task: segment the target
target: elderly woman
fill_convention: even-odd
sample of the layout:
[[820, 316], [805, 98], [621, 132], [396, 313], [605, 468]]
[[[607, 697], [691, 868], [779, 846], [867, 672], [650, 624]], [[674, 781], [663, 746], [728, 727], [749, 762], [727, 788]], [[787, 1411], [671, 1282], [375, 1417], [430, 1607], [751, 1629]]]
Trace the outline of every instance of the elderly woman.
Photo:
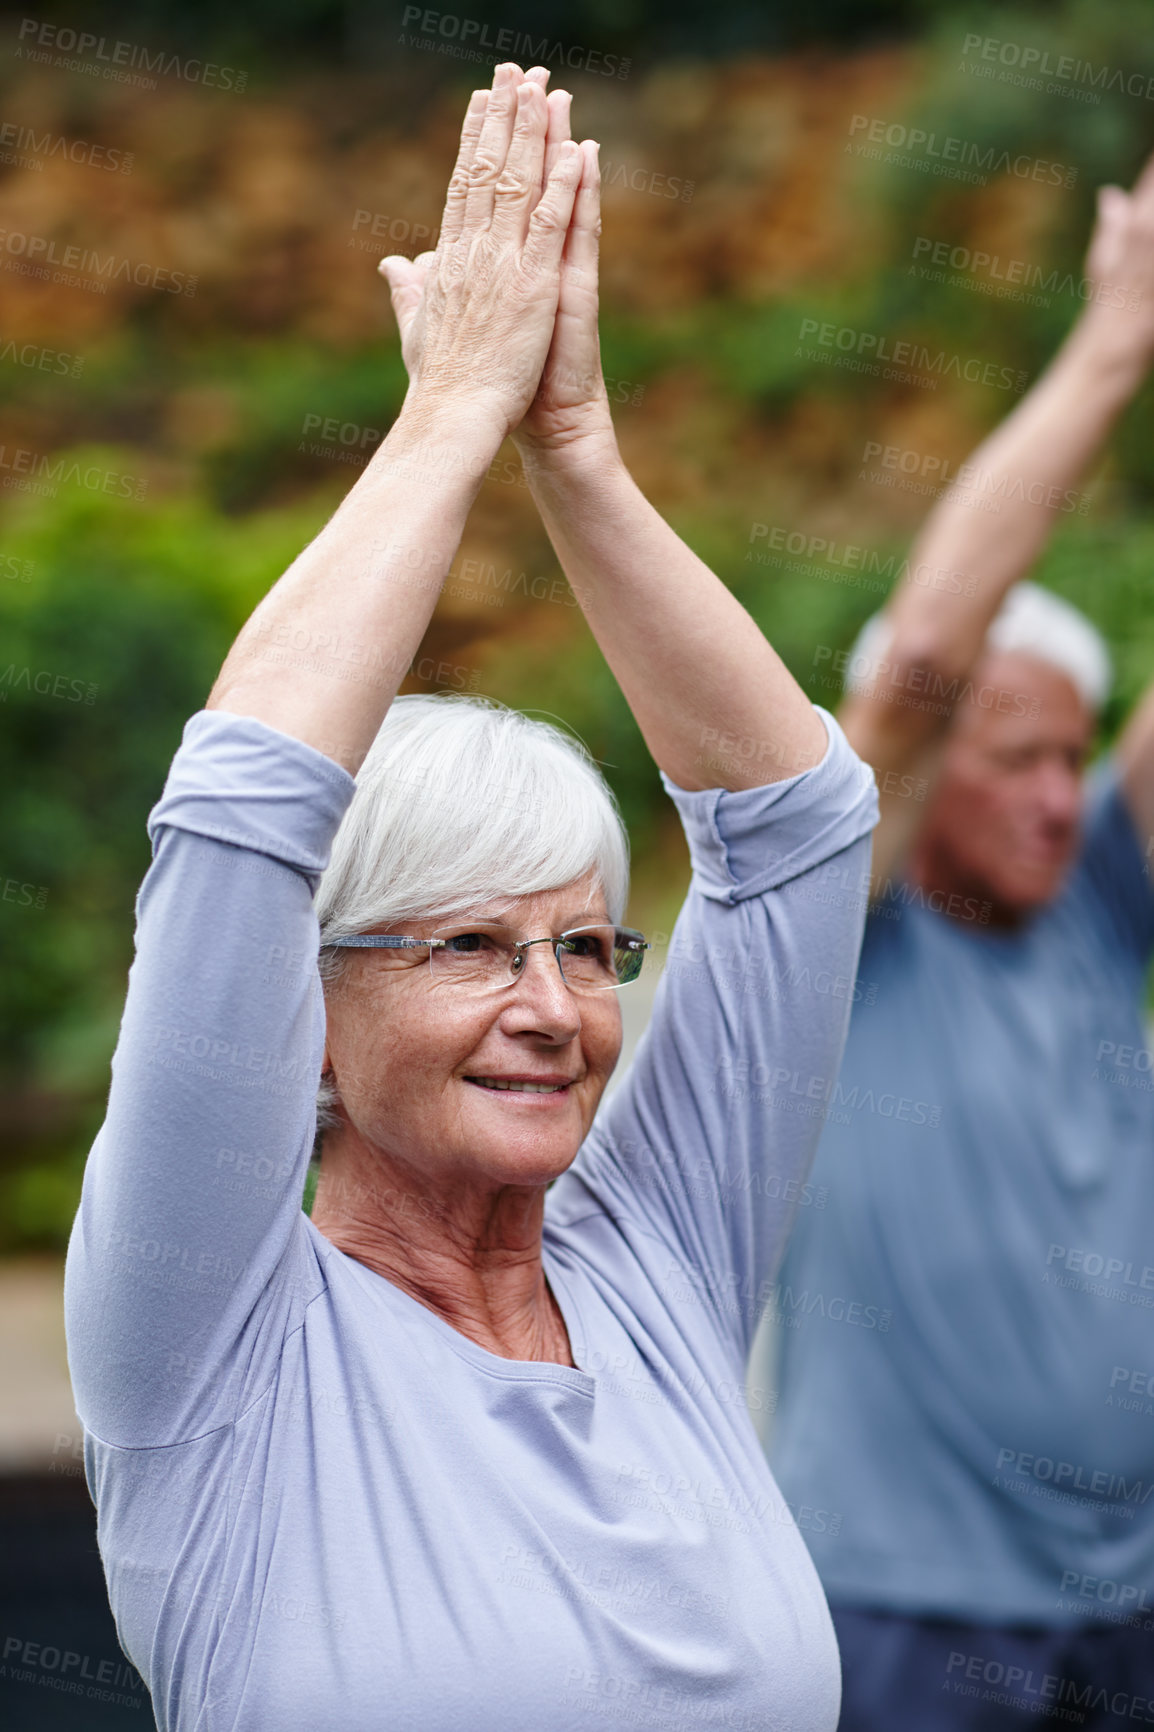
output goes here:
[[[597, 147], [568, 141], [567, 97], [545, 92], [546, 73], [504, 66], [470, 104], [435, 257], [387, 263], [412, 383], [394, 428], [339, 510], [252, 615], [184, 739], [149, 825], [155, 855], [138, 900], [137, 946], [106, 1118], [90, 1157], [66, 1275], [70, 1357], [109, 1590], [123, 1644], [149, 1683], [161, 1732], [541, 1732], [608, 1724], [833, 1730], [840, 1688], [832, 1626], [797, 1524], [771, 1478], [742, 1393], [746, 1351], [772, 1282], [842, 1051], [864, 898], [874, 788], [832, 719], [810, 704], [744, 610], [643, 501], [618, 457], [596, 350]], [[482, 476], [513, 431], [556, 552], [682, 815], [695, 869], [645, 1039], [626, 1080], [594, 1120], [622, 1042], [618, 993], [635, 976], [645, 941], [625, 928], [627, 847], [611, 797], [590, 760], [552, 728], [469, 698], [393, 698], [423, 636]], [[324, 1161], [311, 1220], [299, 1205], [316, 1126], [319, 1078]]]

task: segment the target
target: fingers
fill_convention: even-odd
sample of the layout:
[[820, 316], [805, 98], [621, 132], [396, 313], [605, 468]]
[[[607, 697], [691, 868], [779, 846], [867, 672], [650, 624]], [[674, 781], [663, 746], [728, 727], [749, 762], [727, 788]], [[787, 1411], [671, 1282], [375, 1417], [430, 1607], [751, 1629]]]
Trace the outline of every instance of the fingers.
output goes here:
[[570, 124], [571, 93], [564, 91], [553, 91], [548, 96], [549, 119], [543, 166], [537, 196], [538, 202], [544, 192], [545, 186], [557, 160], [561, 144], [571, 137]]
[[496, 183], [503, 172], [512, 137], [517, 106], [517, 90], [523, 81], [520, 69], [512, 64], [501, 64], [496, 69], [472, 163], [465, 200], [464, 228], [487, 229], [492, 219]]
[[480, 138], [489, 99], [489, 91], [476, 90], [471, 95], [461, 132], [458, 154], [447, 191], [440, 232], [439, 242], [448, 243], [457, 239], [463, 228], [467, 196], [477, 144]]
[[491, 231], [495, 237], [522, 242], [527, 231], [529, 211], [537, 202], [541, 185], [549, 111], [541, 85], [524, 82], [518, 87], [514, 127], [503, 169], [495, 185]]
[[586, 140], [581, 144], [582, 172], [574, 202], [573, 213], [564, 247], [564, 265], [580, 274], [582, 287], [596, 288], [601, 224], [600, 197], [599, 144]]
[[523, 253], [523, 263], [527, 269], [548, 271], [559, 267], [582, 173], [583, 153], [572, 140], [560, 144], [558, 157], [542, 198], [530, 216], [528, 234]]

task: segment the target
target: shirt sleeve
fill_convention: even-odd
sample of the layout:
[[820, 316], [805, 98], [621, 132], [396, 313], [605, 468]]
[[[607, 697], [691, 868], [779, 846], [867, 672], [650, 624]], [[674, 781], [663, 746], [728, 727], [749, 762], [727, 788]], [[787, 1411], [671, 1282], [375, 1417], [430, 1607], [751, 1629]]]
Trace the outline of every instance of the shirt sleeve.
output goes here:
[[1154, 887], [1135, 823], [1122, 792], [1120, 767], [1116, 758], [1110, 754], [1096, 765], [1090, 775], [1084, 820], [1083, 845], [1075, 873], [1098, 907], [1104, 929], [1116, 945], [1137, 961], [1146, 962], [1154, 951]]
[[323, 1284], [301, 1215], [302, 1190], [315, 1132], [315, 1098], [323, 1052], [324, 1010], [317, 965], [319, 931], [312, 898], [356, 782], [319, 751], [255, 719], [204, 710], [188, 720], [161, 798], [147, 820], [154, 858], [137, 897], [135, 947], [105, 1118], [88, 1159], [66, 1264], [65, 1305], [69, 1360], [78, 1412], [87, 1428], [107, 1442], [138, 1447], [183, 1441], [233, 1421], [273, 1379], [284, 1339]]
[[855, 755], [833, 717], [819, 709], [830, 739], [821, 763], [789, 780], [750, 790], [686, 792], [662, 777], [682, 817], [693, 868], [689, 894], [678, 918], [651, 1017], [628, 1075], [598, 1117], [575, 1163], [554, 1188], [550, 1213], [559, 1225], [601, 1211], [664, 1242], [664, 1288], [671, 1294], [691, 1283], [694, 1304], [712, 1307], [718, 1327], [744, 1359], [803, 1191], [840, 1065], [852, 1003], [870, 989], [855, 978], [868, 900], [870, 832], [878, 817], [873, 772]]

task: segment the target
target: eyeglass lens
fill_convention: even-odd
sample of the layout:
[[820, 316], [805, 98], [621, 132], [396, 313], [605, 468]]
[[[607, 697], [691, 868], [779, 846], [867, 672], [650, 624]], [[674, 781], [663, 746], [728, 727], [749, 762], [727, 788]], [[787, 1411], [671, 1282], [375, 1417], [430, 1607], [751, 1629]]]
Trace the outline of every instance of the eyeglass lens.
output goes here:
[[[444, 942], [430, 947], [430, 967], [435, 980], [479, 990], [503, 987], [520, 974], [527, 951], [518, 948], [522, 935], [512, 928], [488, 923], [439, 929], [433, 936]], [[610, 989], [634, 980], [639, 972], [644, 953], [635, 936], [609, 924], [596, 924], [564, 933], [553, 944], [565, 982], [577, 991]]]

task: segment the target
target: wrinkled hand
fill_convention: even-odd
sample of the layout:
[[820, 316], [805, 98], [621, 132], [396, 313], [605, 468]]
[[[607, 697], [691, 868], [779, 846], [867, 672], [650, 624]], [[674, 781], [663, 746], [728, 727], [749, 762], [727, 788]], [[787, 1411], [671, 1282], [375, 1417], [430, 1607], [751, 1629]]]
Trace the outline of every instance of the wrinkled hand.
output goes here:
[[[552, 337], [537, 391], [515, 431], [519, 447], [562, 445], [588, 431], [612, 433], [612, 423], [601, 370], [597, 326], [597, 267], [600, 214], [597, 145], [588, 141], [580, 146], [580, 177], [564, 242], [557, 307]], [[402, 355], [411, 379], [419, 378], [425, 344], [428, 279], [442, 249], [422, 254], [414, 260], [390, 256], [377, 267], [388, 279], [402, 343]], [[536, 197], [543, 200], [564, 152], [571, 155], [569, 120], [570, 93], [556, 90], [546, 98], [547, 126]], [[520, 78], [517, 67], [499, 68], [492, 93], [477, 92], [466, 116], [454, 179], [474, 175], [489, 105], [499, 90], [498, 77]], [[543, 68], [532, 68], [521, 80], [544, 89], [550, 74]]]
[[[601, 226], [598, 145], [587, 141], [582, 144], [582, 173], [565, 242], [561, 271], [561, 284], [553, 338], [536, 396], [514, 436], [521, 453], [562, 448], [588, 434], [615, 436], [601, 366], [598, 331], [598, 260]], [[555, 149], [569, 136], [567, 103], [557, 114]]]
[[490, 92], [475, 92], [467, 111], [436, 250], [414, 261], [390, 256], [379, 267], [389, 282], [410, 381], [410, 396], [452, 409], [479, 405], [500, 439], [520, 422], [533, 401], [550, 348], [561, 289], [561, 263], [584, 162], [582, 150], [568, 139], [555, 139], [552, 163], [546, 161], [551, 109], [544, 91], [544, 68], [527, 78], [512, 64], [497, 67]]
[[1092, 306], [1116, 310], [1121, 334], [1139, 348], [1154, 349], [1154, 156], [1145, 165], [1130, 193], [1114, 185], [1099, 188], [1097, 216], [1085, 267], [1095, 286]]

